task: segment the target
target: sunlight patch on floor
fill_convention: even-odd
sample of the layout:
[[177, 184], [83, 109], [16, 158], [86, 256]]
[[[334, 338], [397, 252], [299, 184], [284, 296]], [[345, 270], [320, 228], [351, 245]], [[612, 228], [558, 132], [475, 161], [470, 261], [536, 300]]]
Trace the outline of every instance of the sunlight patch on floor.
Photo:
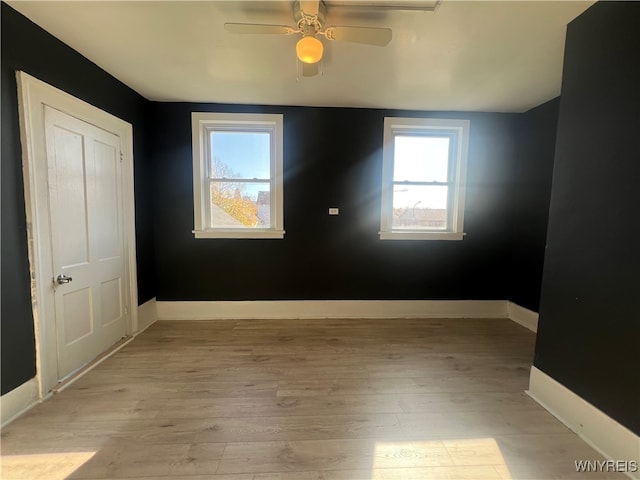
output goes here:
[[492, 438], [475, 438], [469, 439], [397, 442], [376, 442], [370, 480], [476, 480], [489, 479], [512, 480], [504, 458], [496, 441]]
[[12, 455], [2, 456], [1, 463], [0, 477], [4, 480], [62, 480], [66, 478], [91, 459], [96, 452], [79, 452], [49, 453], [25, 455]]

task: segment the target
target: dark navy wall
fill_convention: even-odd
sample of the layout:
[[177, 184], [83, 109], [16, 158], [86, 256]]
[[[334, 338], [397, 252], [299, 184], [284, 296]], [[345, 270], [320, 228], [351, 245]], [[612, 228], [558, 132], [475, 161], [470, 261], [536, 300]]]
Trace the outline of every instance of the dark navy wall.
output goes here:
[[535, 366], [634, 432], [640, 434], [640, 381], [638, 376], [640, 327], [640, 134], [640, 2], [598, 2], [568, 26], [554, 172], [535, 361]]
[[35, 354], [32, 311], [30, 298], [21, 149], [19, 131], [15, 70], [22, 70], [133, 124], [134, 140], [136, 205], [136, 235], [139, 302], [143, 302], [155, 296], [152, 207], [153, 168], [149, 165], [144, 143], [143, 128], [148, 103], [145, 99], [2, 2], [1, 7], [1, 66], [2, 200], [1, 239], [2, 247], [1, 284], [2, 308], [1, 325], [1, 390], [3, 394], [24, 383], [35, 375]]
[[[509, 215], [511, 166], [515, 153], [517, 114], [451, 113], [426, 113], [356, 109], [294, 107], [261, 107], [174, 103], [154, 103], [152, 116], [155, 135], [150, 141], [157, 170], [156, 213], [156, 244], [159, 300], [398, 299], [506, 299], [509, 292], [508, 281], [510, 232]], [[246, 111], [284, 114], [284, 214], [286, 234], [284, 240], [228, 240], [194, 239], [191, 132], [191, 111]], [[383, 117], [393, 115], [467, 118], [471, 120], [465, 216], [466, 238], [462, 241], [379, 241], [380, 194], [383, 128]], [[340, 207], [339, 217], [328, 216], [328, 207]]]
[[558, 97], [523, 114], [519, 120], [517, 156], [512, 161], [512, 190], [510, 198], [512, 235], [511, 248], [510, 282], [508, 300], [536, 312], [539, 308], [540, 291], [546, 240], [549, 207], [559, 104]]
[[[2, 395], [35, 376], [35, 347], [33, 318], [32, 316], [24, 197], [21, 161], [15, 161], [21, 158], [19, 131], [10, 125], [18, 125], [18, 110], [4, 107], [8, 105], [17, 105], [17, 91], [5, 87], [16, 83], [12, 73], [3, 66], [1, 73], [1, 161], [1, 260], [0, 264], [1, 276], [0, 282], [1, 288], [0, 318], [1, 336], [0, 354], [1, 370], [0, 377]], [[4, 21], [1, 34], [4, 38]]]

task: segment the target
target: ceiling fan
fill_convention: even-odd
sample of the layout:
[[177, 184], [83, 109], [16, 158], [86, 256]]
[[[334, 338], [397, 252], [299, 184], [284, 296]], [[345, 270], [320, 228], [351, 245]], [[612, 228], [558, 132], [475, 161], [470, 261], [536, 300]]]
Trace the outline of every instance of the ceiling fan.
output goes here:
[[331, 26], [325, 27], [326, 5], [323, 0], [295, 0], [293, 4], [293, 14], [296, 26], [243, 23], [225, 23], [224, 26], [227, 31], [240, 34], [269, 34], [290, 35], [299, 34], [303, 37], [297, 42], [296, 49], [297, 57], [302, 63], [302, 74], [307, 77], [317, 75], [319, 62], [322, 58], [324, 49], [323, 43], [316, 37], [322, 36], [330, 40], [358, 43], [376, 46], [385, 46], [392, 40], [392, 30], [388, 28], [381, 28], [354, 26]]

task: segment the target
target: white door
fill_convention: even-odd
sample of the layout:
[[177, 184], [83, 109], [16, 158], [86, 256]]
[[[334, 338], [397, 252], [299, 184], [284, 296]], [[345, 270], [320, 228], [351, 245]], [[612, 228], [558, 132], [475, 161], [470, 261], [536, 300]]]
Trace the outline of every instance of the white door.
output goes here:
[[122, 186], [121, 139], [116, 135], [45, 105], [45, 128], [52, 249], [53, 282], [55, 310], [55, 327], [57, 339], [58, 375], [59, 380], [89, 362], [125, 336], [127, 324], [124, 237]]

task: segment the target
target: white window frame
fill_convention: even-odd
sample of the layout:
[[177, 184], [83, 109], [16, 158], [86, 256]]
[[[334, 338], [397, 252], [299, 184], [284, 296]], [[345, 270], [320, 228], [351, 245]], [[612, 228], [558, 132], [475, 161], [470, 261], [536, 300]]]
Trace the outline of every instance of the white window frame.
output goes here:
[[[385, 117], [384, 122], [381, 227], [379, 234], [381, 240], [462, 240], [465, 235], [463, 231], [466, 172], [470, 120], [418, 118]], [[453, 150], [450, 154], [448, 170], [452, 173], [448, 187], [453, 189], [449, 196], [450, 200], [447, 208], [448, 222], [448, 230], [441, 230], [417, 229], [413, 230], [403, 229], [393, 229], [393, 205], [394, 139], [396, 135], [413, 135], [446, 134], [455, 138]]]
[[[233, 113], [192, 112], [193, 181], [194, 189], [194, 238], [280, 239], [284, 238], [283, 219], [283, 114], [255, 114]], [[210, 211], [211, 205], [209, 183], [209, 174], [211, 149], [210, 135], [211, 131], [226, 131], [250, 132], [255, 131], [270, 133], [271, 141], [270, 181], [271, 209], [270, 216], [272, 223], [271, 228], [223, 228], [210, 225]]]

